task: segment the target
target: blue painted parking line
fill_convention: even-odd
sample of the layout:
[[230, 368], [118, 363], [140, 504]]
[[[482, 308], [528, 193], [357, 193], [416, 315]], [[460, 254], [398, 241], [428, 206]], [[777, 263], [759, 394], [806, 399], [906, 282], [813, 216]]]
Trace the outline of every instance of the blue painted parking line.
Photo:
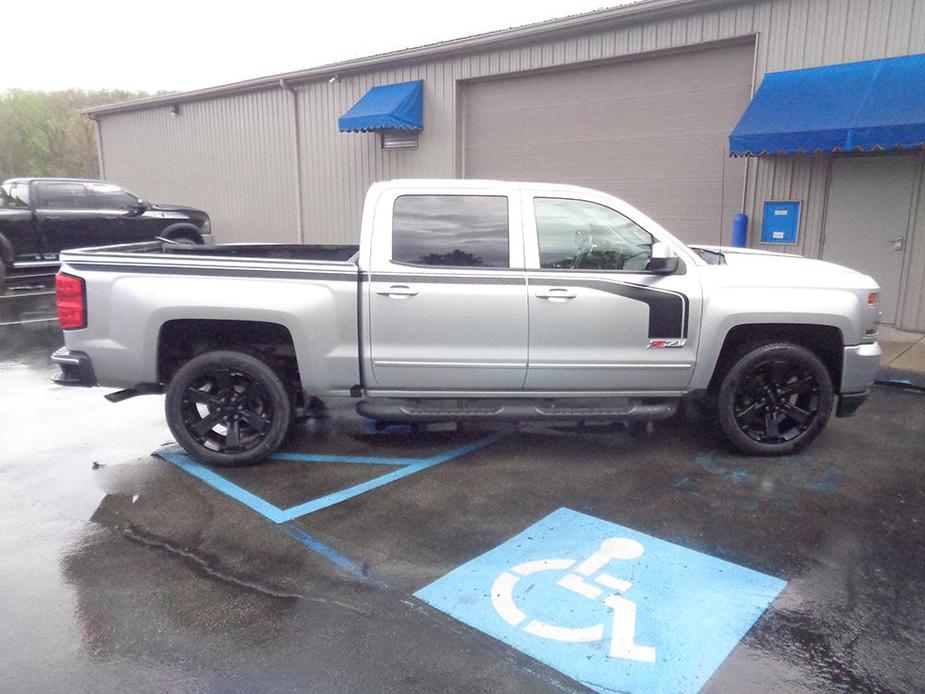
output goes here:
[[255, 511], [274, 523], [281, 524], [338, 504], [365, 493], [487, 446], [501, 438], [503, 434], [498, 432], [470, 444], [425, 458], [397, 458], [366, 456], [344, 456], [321, 454], [281, 453], [271, 459], [312, 463], [337, 463], [386, 465], [399, 468], [367, 481], [285, 509], [281, 509], [265, 499], [236, 484], [190, 457], [177, 445], [160, 448], [155, 454], [223, 493]]
[[564, 508], [553, 513], [496, 548], [472, 560], [418, 591], [415, 596], [461, 621], [512, 646], [599, 692], [697, 692], [786, 585], [786, 581], [615, 524]]

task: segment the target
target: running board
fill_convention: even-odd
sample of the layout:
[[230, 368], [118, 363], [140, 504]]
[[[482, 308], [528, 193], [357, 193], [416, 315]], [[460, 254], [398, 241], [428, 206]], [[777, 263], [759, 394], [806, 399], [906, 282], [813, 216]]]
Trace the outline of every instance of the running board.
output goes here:
[[395, 422], [428, 422], [485, 420], [531, 421], [652, 421], [672, 417], [678, 406], [679, 399], [653, 398], [563, 398], [554, 399], [369, 399], [358, 402], [356, 409], [360, 415], [373, 420]]

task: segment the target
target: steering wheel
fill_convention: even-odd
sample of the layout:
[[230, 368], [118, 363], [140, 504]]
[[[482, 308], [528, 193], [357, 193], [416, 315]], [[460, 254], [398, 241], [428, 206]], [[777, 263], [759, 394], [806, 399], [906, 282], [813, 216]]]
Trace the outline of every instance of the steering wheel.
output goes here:
[[571, 269], [579, 269], [584, 260], [592, 253], [595, 247], [592, 235], [590, 231], [579, 230], [575, 232], [575, 240], [576, 252], [571, 263]]

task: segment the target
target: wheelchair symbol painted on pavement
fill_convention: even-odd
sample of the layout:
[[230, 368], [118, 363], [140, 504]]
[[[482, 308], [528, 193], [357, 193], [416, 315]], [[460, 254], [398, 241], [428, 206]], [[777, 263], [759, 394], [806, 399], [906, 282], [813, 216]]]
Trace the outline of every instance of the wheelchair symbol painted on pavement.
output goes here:
[[564, 642], [587, 643], [603, 640], [607, 631], [605, 623], [576, 627], [560, 626], [529, 618], [517, 605], [514, 598], [515, 587], [522, 578], [544, 571], [568, 571], [555, 585], [591, 600], [601, 600], [612, 612], [609, 656], [647, 663], [656, 662], [656, 648], [635, 643], [636, 619], [636, 603], [624, 596], [632, 587], [632, 583], [602, 571], [611, 561], [632, 560], [641, 557], [646, 549], [636, 540], [618, 537], [604, 540], [599, 549], [580, 563], [574, 559], [545, 559], [519, 564], [497, 576], [490, 591], [493, 608], [508, 624], [536, 637]]
[[415, 592], [416, 597], [460, 621], [561, 672], [587, 688], [602, 693], [622, 692], [696, 694], [786, 585], [785, 581], [604, 519], [562, 507]]

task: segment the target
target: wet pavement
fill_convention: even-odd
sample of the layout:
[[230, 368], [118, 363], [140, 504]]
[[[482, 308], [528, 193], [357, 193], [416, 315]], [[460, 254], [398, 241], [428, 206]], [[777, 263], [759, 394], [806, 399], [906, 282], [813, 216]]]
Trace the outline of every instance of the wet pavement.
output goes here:
[[[170, 441], [158, 395], [112, 405], [102, 399], [103, 389], [55, 388], [47, 356], [62, 340], [53, 322], [0, 327], [0, 508], [0, 691], [401, 691], [587, 691], [582, 684], [416, 599], [413, 593], [564, 506], [787, 581], [787, 585], [705, 684], [704, 691], [916, 691], [925, 683], [925, 393], [879, 386], [854, 419], [834, 420], [815, 444], [797, 457], [753, 460], [732, 453], [711, 428], [677, 418], [643, 434], [522, 426], [479, 448], [307, 515], [277, 523], [151, 452]], [[372, 433], [351, 417], [301, 426], [285, 447], [295, 458], [221, 473], [230, 484], [284, 509], [486, 439], [484, 430]], [[331, 456], [351, 457], [353, 465], [339, 465]]]

